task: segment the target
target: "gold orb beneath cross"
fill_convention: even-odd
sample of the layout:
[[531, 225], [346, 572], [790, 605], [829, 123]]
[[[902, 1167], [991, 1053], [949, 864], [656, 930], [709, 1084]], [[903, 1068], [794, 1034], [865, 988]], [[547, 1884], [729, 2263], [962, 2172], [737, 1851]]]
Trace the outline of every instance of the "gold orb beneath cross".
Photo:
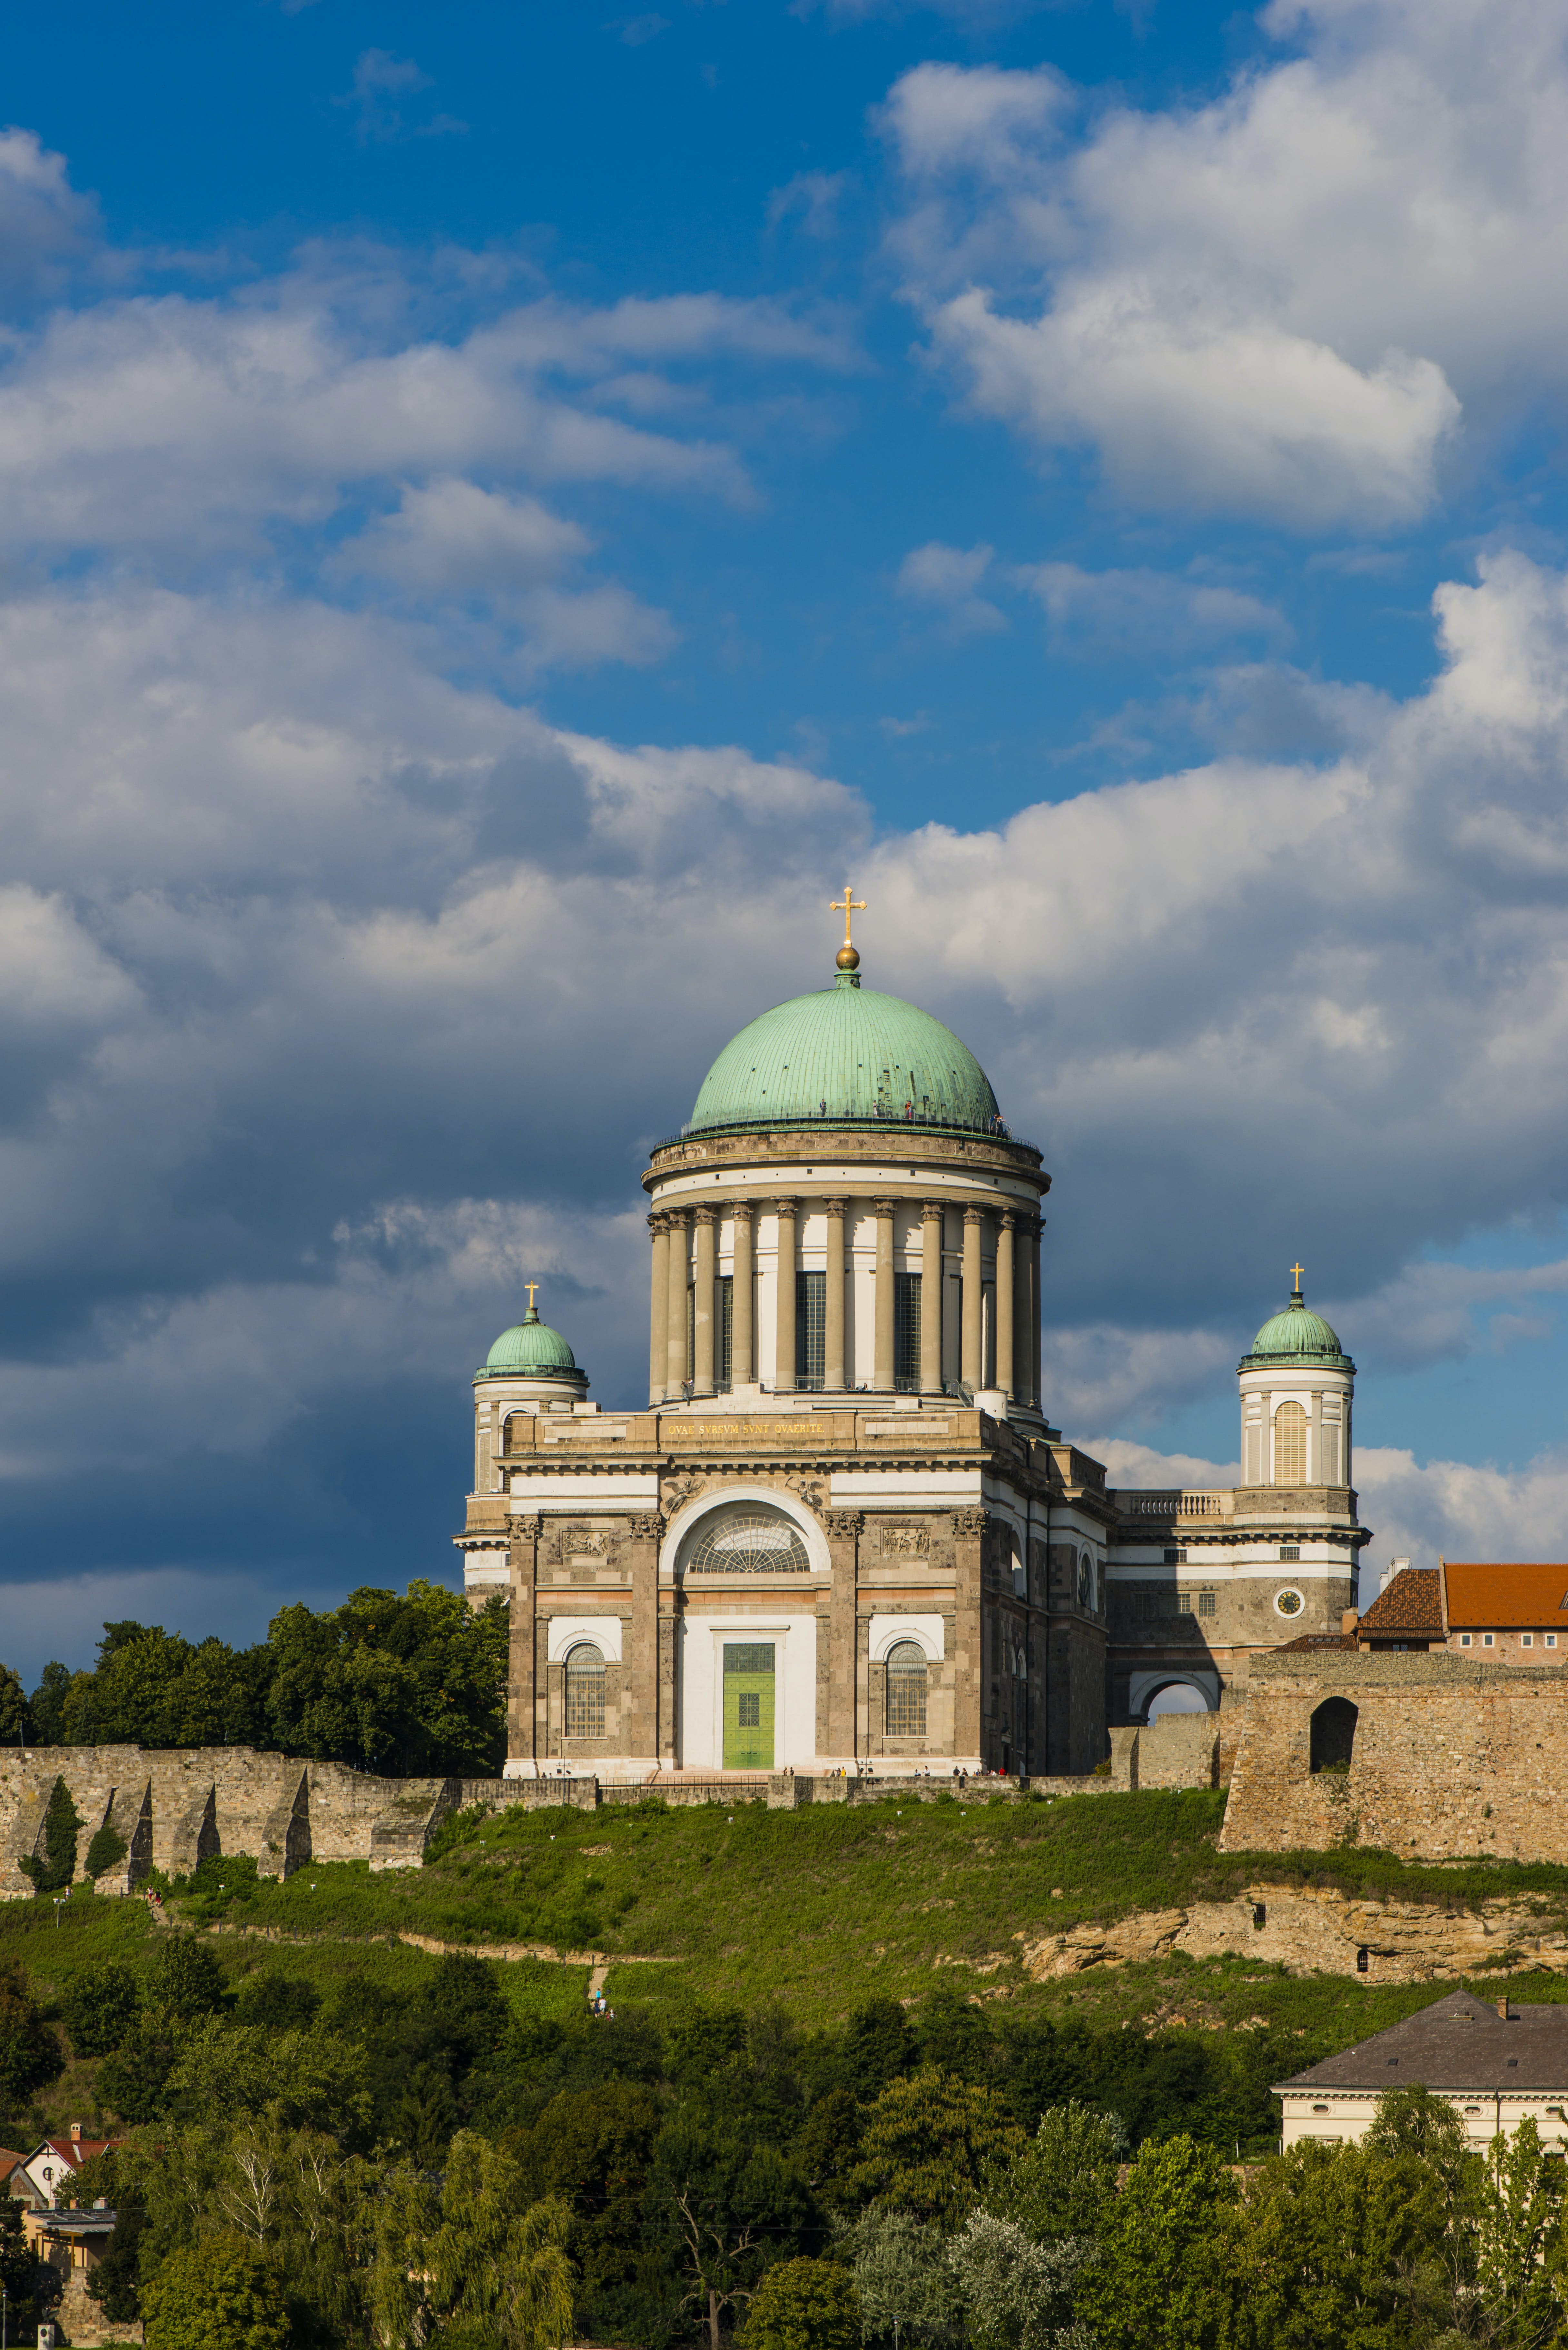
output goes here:
[[859, 966], [861, 958], [857, 950], [847, 943], [838, 951], [836, 960], [837, 967], [844, 971], [856, 971]]

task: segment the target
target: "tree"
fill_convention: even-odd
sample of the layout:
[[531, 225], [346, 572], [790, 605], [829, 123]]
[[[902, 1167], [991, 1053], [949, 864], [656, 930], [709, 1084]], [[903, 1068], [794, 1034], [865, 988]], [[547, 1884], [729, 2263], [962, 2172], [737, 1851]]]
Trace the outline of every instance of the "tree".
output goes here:
[[416, 1578], [405, 1595], [361, 1587], [338, 1610], [320, 1617], [300, 1605], [281, 1610], [268, 1630], [272, 1673], [265, 1705], [270, 1738], [286, 1750], [401, 1773], [493, 1771], [504, 1758], [509, 1617], [499, 1598], [473, 1612], [460, 1594]]
[[148, 2350], [287, 2350], [289, 2333], [281, 2285], [274, 2269], [254, 2246], [236, 2237], [216, 2236], [170, 2256], [142, 2293]]
[[140, 2243], [145, 2223], [145, 2209], [139, 2199], [128, 2197], [115, 2203], [115, 2225], [98, 2267], [88, 2274], [87, 2289], [108, 2320], [120, 2324], [140, 2317]]
[[227, 1985], [223, 1970], [211, 1948], [192, 1934], [170, 1931], [162, 1938], [147, 1978], [147, 2004], [163, 2007], [171, 2015], [185, 2021], [217, 2012], [223, 2007]]
[[744, 2350], [860, 2350], [861, 2314], [854, 2281], [841, 2265], [805, 2256], [776, 2263], [765, 2272], [753, 2299], [740, 2338]]
[[130, 1968], [115, 1960], [79, 1969], [67, 1979], [62, 1998], [63, 2015], [74, 2054], [89, 2059], [99, 2058], [123, 2043], [140, 2008], [138, 1977]]
[[664, 2129], [656, 2146], [643, 2199], [649, 2230], [687, 2278], [686, 2300], [696, 2305], [713, 2350], [719, 2350], [723, 2315], [748, 2300], [763, 2271], [772, 2261], [802, 2249], [801, 2238], [815, 2230], [816, 2212], [797, 2160], [736, 2131], [705, 2127], [679, 2113]]
[[4, 2288], [14, 2324], [19, 2328], [35, 2306], [36, 2264], [31, 2248], [26, 2244], [23, 2224], [23, 2206], [20, 2200], [7, 2196], [0, 2199], [0, 2287]]
[[44, 1856], [24, 1855], [16, 1865], [33, 1882], [36, 1893], [50, 1894], [69, 1884], [75, 1873], [78, 1835], [82, 1824], [63, 1777], [57, 1777], [46, 1812], [43, 1829]]
[[949, 2261], [947, 2240], [939, 2229], [913, 2219], [908, 2212], [872, 2206], [863, 2213], [845, 2240], [851, 2254], [851, 2268], [867, 2334], [891, 2337], [896, 2350], [907, 2340], [939, 2346], [958, 2341], [962, 2332], [963, 2299], [958, 2278]]
[[26, 1980], [17, 1961], [0, 1962], [0, 2098], [9, 2105], [19, 2105], [59, 2075], [65, 2065], [58, 2036], [30, 1992]]
[[55, 1660], [46, 1665], [38, 1685], [33, 1693], [28, 1709], [31, 1719], [30, 1735], [36, 1743], [45, 1746], [65, 1742], [65, 1709], [72, 1683], [72, 1675], [64, 1664]]
[[949, 2259], [969, 2307], [971, 2339], [983, 2350], [1075, 2350], [1086, 2338], [1072, 2323], [1073, 2290], [1078, 2274], [1096, 2256], [1095, 2241], [1090, 2237], [1054, 2237], [1047, 2242], [1037, 2242], [1018, 2223], [976, 2210], [949, 2248]]
[[99, 2101], [122, 2121], [134, 2125], [151, 2123], [165, 2112], [167, 2085], [181, 2054], [185, 2027], [166, 2007], [140, 2007], [121, 2043], [99, 2064], [95, 2085]]
[[1563, 2314], [1562, 2255], [1548, 2262], [1562, 2215], [1561, 2168], [1543, 2153], [1535, 2120], [1527, 2116], [1511, 2134], [1494, 2137], [1485, 2176], [1478, 2199], [1477, 2280], [1480, 2302], [1498, 2339], [1515, 2350], [1532, 2350], [1558, 2339]]
[[1099, 2260], [1084, 2271], [1077, 2288], [1077, 2312], [1091, 2326], [1103, 2350], [1208, 2350], [1225, 2340], [1232, 2297], [1228, 2271], [1228, 2221], [1239, 2197], [1236, 2183], [1213, 2151], [1182, 2136], [1143, 2146], [1102, 2223]]
[[951, 2230], [957, 2228], [981, 2199], [981, 2178], [994, 2165], [1012, 2160], [1023, 2147], [1023, 2135], [1002, 2099], [991, 2090], [971, 2086], [936, 2069], [890, 2083], [867, 2113], [858, 2161], [847, 2184], [859, 2198], [904, 2210]]
[[566, 2339], [572, 2320], [570, 2271], [565, 2247], [571, 2215], [557, 2199], [529, 2204], [522, 2168], [512, 2158], [473, 2132], [460, 2132], [452, 2142], [445, 2180], [439, 2191], [425, 2177], [408, 2171], [384, 2175], [375, 2210], [376, 2251], [372, 2300], [376, 2334], [393, 2345], [429, 2338], [431, 2323], [485, 2329], [502, 2350], [544, 2350]]
[[890, 2083], [913, 2068], [917, 2044], [901, 2002], [883, 1997], [865, 2002], [851, 2010], [845, 2026], [841, 2062], [834, 2068], [836, 2083], [861, 2103], [869, 2105]]
[[985, 2208], [999, 2218], [1015, 2221], [1035, 2241], [1096, 2235], [1116, 2187], [1117, 2168], [1127, 2153], [1126, 2135], [1118, 2117], [1071, 2100], [1043, 2113], [1034, 2137], [1008, 2165], [992, 2167], [986, 2179]]
[[20, 1677], [10, 1668], [0, 1664], [0, 1744], [16, 1748], [23, 1743], [27, 1714], [26, 1700]]
[[1358, 2350], [1399, 2350], [1408, 2341], [1413, 2282], [1422, 2302], [1445, 2300], [1434, 2265], [1443, 2253], [1448, 2216], [1440, 2180], [1426, 2161], [1409, 2151], [1369, 2152], [1366, 2143], [1342, 2147], [1305, 2141], [1269, 2167], [1240, 2220], [1237, 2258], [1251, 2339], [1261, 2345], [1287, 2345], [1293, 2350], [1335, 2350], [1352, 2342]]

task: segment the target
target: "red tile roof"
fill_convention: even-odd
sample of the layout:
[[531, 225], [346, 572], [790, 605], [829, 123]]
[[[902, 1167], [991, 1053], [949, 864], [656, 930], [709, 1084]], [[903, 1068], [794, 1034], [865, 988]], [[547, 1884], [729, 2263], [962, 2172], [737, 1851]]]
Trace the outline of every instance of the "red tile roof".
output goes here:
[[1568, 1564], [1443, 1563], [1449, 1627], [1453, 1629], [1568, 1628]]
[[1282, 1644], [1274, 1653], [1284, 1656], [1293, 1653], [1332, 1651], [1355, 1651], [1357, 1645], [1355, 1636], [1345, 1634], [1306, 1634]]
[[1439, 1641], [1443, 1637], [1438, 1570], [1406, 1569], [1395, 1576], [1360, 1619], [1356, 1628], [1356, 1638], [1413, 1636]]

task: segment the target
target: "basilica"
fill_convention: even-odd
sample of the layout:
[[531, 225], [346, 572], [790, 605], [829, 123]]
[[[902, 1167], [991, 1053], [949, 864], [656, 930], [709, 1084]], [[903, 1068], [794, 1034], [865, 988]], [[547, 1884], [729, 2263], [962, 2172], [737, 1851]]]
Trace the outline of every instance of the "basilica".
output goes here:
[[1042, 1153], [1012, 1133], [982, 1068], [959, 1038], [926, 1012], [863, 985], [845, 889], [846, 938], [831, 984], [761, 1014], [718, 1055], [680, 1132], [654, 1148], [643, 1180], [650, 1211], [648, 1403], [602, 1406], [566, 1338], [529, 1306], [474, 1375], [474, 1484], [460, 1544], [470, 1600], [503, 1595], [510, 1609], [509, 1777], [570, 1771], [640, 1783], [778, 1772], [1089, 1773], [1106, 1757], [1110, 1725], [1140, 1721], [1164, 1691], [1215, 1711], [1243, 1698], [1252, 1660], [1305, 1635], [1336, 1635], [1354, 1601], [1360, 1527], [1352, 1483], [1353, 1364], [1294, 1280], [1288, 1305], [1267, 1320], [1240, 1363], [1241, 1484], [1221, 1491], [1120, 1490], [1047, 1419], [1041, 1393]]

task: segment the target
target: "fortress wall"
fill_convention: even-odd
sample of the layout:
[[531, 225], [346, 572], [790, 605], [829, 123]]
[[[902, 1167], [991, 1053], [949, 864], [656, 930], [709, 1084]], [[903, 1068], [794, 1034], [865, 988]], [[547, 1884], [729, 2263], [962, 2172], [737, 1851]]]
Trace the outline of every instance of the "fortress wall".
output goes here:
[[[1563, 1669], [1483, 1666], [1449, 1654], [1331, 1652], [1253, 1665], [1220, 1848], [1230, 1851], [1323, 1850], [1345, 1842], [1374, 1846], [1412, 1859], [1498, 1857], [1568, 1863], [1568, 1675]], [[1347, 1773], [1311, 1771], [1311, 1721], [1315, 1708], [1335, 1696], [1357, 1708], [1353, 1752]]]

